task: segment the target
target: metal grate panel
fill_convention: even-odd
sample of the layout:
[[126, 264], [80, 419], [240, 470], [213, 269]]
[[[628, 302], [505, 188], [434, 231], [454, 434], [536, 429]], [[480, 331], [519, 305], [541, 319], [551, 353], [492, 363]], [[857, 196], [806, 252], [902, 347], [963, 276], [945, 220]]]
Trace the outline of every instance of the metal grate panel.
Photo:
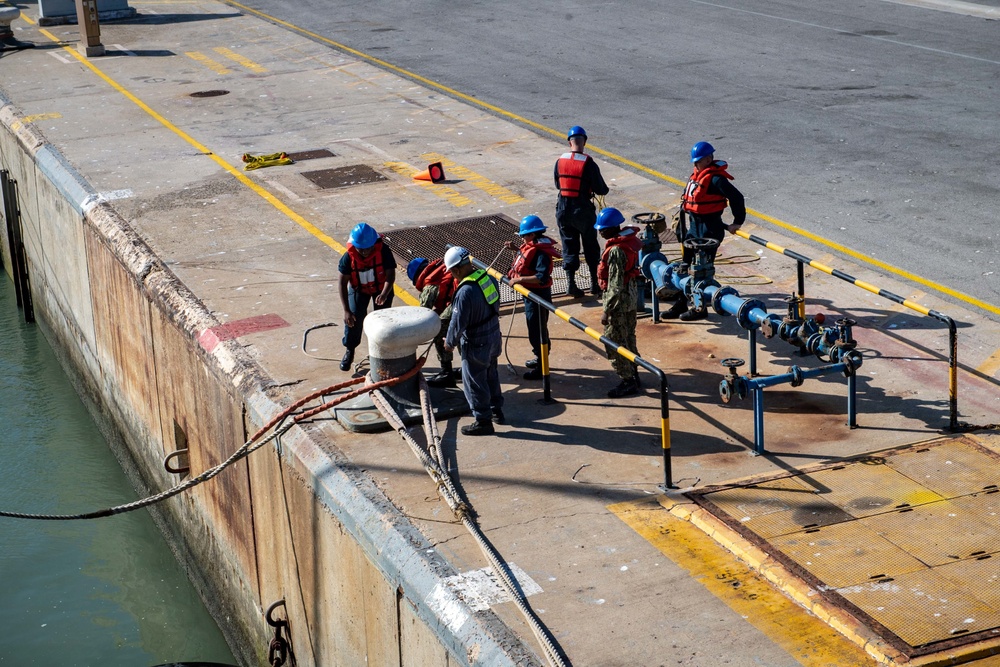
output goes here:
[[1000, 457], [965, 437], [961, 437], [955, 440], [916, 450], [905, 456], [892, 456], [887, 459], [887, 465], [932, 490], [948, 498], [998, 487], [1000, 483]]
[[336, 157], [336, 154], [327, 149], [314, 149], [310, 150], [296, 152], [286, 153], [286, 156], [296, 162], [308, 160], [332, 157]]
[[367, 165], [352, 165], [350, 166], [305, 172], [300, 172], [303, 176], [322, 189], [332, 189], [352, 186], [362, 184], [388, 180], [387, 178]]
[[826, 489], [821, 498], [841, 507], [854, 517], [861, 517], [889, 511], [906, 506], [916, 506], [945, 499], [940, 495], [935, 493], [885, 464], [885, 459], [873, 457], [853, 464], [810, 473], [802, 477], [810, 479], [820, 488]]
[[923, 563], [869, 528], [856, 521], [817, 528], [781, 536], [770, 540], [776, 547], [827, 586], [837, 588], [868, 583], [927, 568]]
[[923, 570], [900, 575], [890, 581], [876, 582], [838, 589], [837, 593], [864, 611], [911, 646], [917, 647], [957, 638], [1000, 627], [1000, 611], [986, 605], [933, 570]]
[[[402, 268], [416, 256], [431, 259], [443, 257], [448, 245], [458, 245], [467, 248], [474, 257], [485, 263], [492, 263], [493, 268], [504, 275], [508, 272], [514, 259], [514, 252], [503, 249], [505, 242], [512, 241], [519, 246], [518, 225], [514, 220], [503, 214], [492, 214], [431, 225], [406, 228], [395, 228], [383, 233]], [[553, 294], [566, 294], [567, 283], [561, 260], [556, 260], [553, 267]], [[519, 296], [504, 284], [500, 286], [501, 304], [513, 303]], [[590, 283], [589, 271], [584, 262], [577, 273], [577, 283], [585, 289]], [[550, 227], [549, 234], [558, 240], [558, 235]]]

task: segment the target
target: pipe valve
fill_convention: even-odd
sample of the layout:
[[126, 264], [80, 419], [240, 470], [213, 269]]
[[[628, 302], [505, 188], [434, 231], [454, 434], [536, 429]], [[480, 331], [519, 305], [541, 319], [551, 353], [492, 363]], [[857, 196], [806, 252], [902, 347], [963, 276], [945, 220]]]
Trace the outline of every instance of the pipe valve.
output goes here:
[[745, 380], [739, 376], [736, 369], [744, 365], [745, 361], [739, 358], [727, 358], [720, 361], [721, 365], [729, 369], [729, 375], [722, 380], [719, 387], [720, 397], [724, 404], [728, 404], [734, 396], [739, 399], [743, 399], [748, 395], [747, 386]]

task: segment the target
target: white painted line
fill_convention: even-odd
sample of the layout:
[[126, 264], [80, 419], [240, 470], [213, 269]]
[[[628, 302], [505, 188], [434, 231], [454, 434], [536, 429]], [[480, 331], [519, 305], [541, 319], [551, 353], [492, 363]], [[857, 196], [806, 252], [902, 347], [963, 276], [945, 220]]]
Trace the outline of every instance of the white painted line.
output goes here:
[[85, 213], [94, 207], [104, 202], [120, 199], [130, 198], [134, 196], [133, 190], [128, 189], [121, 189], [123, 190], [108, 191], [95, 194], [88, 197], [82, 202], [81, 207]]
[[65, 64], [70, 64], [74, 61], [68, 59], [59, 52], [51, 51], [47, 54]]
[[117, 51], [126, 54], [127, 56], [131, 56], [135, 57], [136, 55], [135, 53], [129, 50], [124, 48], [121, 44], [112, 44], [111, 46]]

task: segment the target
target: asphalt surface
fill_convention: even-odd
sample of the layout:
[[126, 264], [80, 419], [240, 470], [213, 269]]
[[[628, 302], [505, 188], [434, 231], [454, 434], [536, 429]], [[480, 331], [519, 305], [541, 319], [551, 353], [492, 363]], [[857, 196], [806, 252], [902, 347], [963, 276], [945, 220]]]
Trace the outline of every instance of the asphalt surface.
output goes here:
[[709, 139], [726, 160], [753, 210], [900, 269], [973, 300], [993, 318], [1000, 320], [1000, 238], [990, 206], [1000, 192], [995, 140], [999, 133], [997, 78], [1000, 50], [996, 21], [963, 13], [995, 3], [849, 1], [832, 4], [823, 2], [648, 0], [621, 3], [563, 0], [542, 5], [526, 0], [463, 3], [386, 1], [338, 3], [334, 12], [321, 0], [245, 0], [251, 7], [556, 131], [581, 123], [589, 130], [592, 144], [677, 180], [689, 174], [688, 152], [695, 141]]

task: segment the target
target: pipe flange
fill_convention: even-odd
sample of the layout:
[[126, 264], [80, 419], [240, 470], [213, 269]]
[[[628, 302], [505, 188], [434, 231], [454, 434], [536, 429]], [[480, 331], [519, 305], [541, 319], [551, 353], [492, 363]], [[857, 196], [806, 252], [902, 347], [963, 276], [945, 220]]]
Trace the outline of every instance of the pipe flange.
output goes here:
[[711, 305], [715, 312], [721, 316], [728, 316], [732, 314], [722, 308], [721, 302], [724, 297], [730, 295], [739, 296], [738, 290], [730, 286], [723, 286], [716, 290], [713, 296]]
[[723, 380], [720, 382], [719, 391], [720, 397], [723, 404], [729, 404], [733, 397], [731, 382], [728, 378]]
[[740, 306], [736, 314], [738, 323], [743, 329], [752, 330], [757, 328], [750, 318], [750, 312], [756, 308], [761, 310], [765, 313], [767, 312], [765, 304], [761, 301], [753, 298], [747, 298]]
[[779, 333], [782, 323], [781, 319], [778, 316], [769, 314], [763, 320], [760, 325], [760, 330], [765, 338], [769, 339], [772, 338]]
[[641, 252], [639, 257], [640, 263], [640, 269], [643, 276], [648, 279], [654, 280], [652, 273], [652, 264], [657, 261], [663, 262], [666, 266], [668, 264], [667, 259], [663, 254], [658, 251], [655, 252], [645, 253]]
[[793, 365], [790, 369], [791, 379], [790, 383], [792, 387], [797, 387], [801, 386], [804, 382], [803, 372], [801, 368]]

